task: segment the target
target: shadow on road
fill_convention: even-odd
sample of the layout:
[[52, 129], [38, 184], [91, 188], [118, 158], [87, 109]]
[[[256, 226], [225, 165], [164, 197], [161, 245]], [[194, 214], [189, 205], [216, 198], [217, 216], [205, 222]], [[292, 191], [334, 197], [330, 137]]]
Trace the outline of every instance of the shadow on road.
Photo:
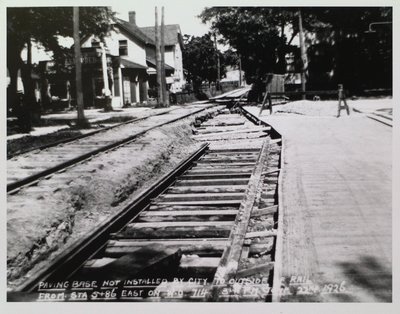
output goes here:
[[[379, 260], [371, 256], [365, 256], [357, 263], [344, 262], [338, 264], [342, 269], [344, 275], [347, 279], [349, 290], [349, 294], [340, 294], [335, 296], [338, 302], [392, 302], [392, 271], [380, 263]], [[370, 296], [370, 300], [360, 300], [357, 296], [359, 290], [363, 291], [361, 295]]]

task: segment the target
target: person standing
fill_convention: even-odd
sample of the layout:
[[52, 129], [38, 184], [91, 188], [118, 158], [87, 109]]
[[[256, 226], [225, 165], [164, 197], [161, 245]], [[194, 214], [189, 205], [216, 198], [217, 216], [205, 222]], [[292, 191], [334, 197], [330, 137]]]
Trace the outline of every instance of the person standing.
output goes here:
[[[337, 117], [340, 117], [340, 112], [342, 108], [346, 109], [347, 114], [350, 115], [349, 107], [348, 106], [346, 100], [345, 93], [343, 89], [343, 85], [341, 84], [339, 84], [338, 87], [338, 110]], [[341, 106], [341, 103], [343, 100], [344, 106]]]

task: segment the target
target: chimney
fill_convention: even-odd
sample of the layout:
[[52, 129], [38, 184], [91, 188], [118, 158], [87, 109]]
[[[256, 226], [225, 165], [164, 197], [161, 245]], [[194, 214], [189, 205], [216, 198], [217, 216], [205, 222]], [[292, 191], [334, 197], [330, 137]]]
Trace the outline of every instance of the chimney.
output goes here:
[[129, 23], [134, 24], [132, 25], [136, 25], [136, 12], [134, 11], [129, 11]]

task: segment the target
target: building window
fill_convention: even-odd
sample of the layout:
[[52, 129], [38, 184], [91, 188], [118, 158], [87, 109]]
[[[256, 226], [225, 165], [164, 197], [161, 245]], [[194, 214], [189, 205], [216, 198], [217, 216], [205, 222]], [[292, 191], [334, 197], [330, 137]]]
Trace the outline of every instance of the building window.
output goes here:
[[92, 47], [100, 47], [100, 41], [98, 41], [94, 39], [93, 39], [91, 43]]
[[119, 55], [122, 56], [127, 56], [128, 54], [128, 45], [127, 40], [120, 40], [119, 43]]

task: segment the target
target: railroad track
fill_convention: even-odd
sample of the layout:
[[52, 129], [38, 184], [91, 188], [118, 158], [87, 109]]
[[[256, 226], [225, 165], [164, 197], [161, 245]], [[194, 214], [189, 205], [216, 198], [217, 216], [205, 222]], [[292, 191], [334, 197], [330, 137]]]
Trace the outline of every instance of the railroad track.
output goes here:
[[151, 116], [144, 119], [140, 119], [121, 124], [116, 127], [109, 128], [76, 138], [72, 140], [63, 141], [55, 145], [51, 145], [16, 156], [7, 161], [7, 193], [15, 193], [19, 189], [27, 185], [35, 184], [44, 178], [48, 178], [53, 174], [75, 165], [96, 155], [102, 153], [112, 150], [124, 145], [127, 145], [142, 135], [151, 130], [201, 112], [210, 107], [198, 106], [194, 106], [189, 110], [182, 108]]
[[259, 301], [270, 301], [272, 297], [276, 239], [278, 228], [278, 182], [280, 166], [280, 139], [272, 137], [273, 131], [268, 125], [256, 126], [242, 115], [224, 112], [198, 126], [194, 137], [205, 144], [184, 162], [137, 198], [134, 202], [104, 223], [90, 235], [65, 252], [46, 269], [15, 290], [21, 293], [9, 293], [9, 300], [19, 301], [28, 295], [31, 299], [43, 301]]
[[152, 116], [163, 115], [178, 109], [174, 108], [169, 110], [164, 111], [144, 117], [131, 119], [111, 126], [106, 127], [76, 136], [69, 138], [59, 140], [32, 148], [28, 148], [21, 151], [18, 151], [12, 154], [8, 154], [7, 159], [14, 158], [21, 155], [34, 152], [39, 153], [44, 150], [48, 148], [71, 142], [100, 133], [117, 128], [124, 125], [138, 122], [149, 118]]
[[391, 112], [379, 111], [380, 110], [374, 111], [362, 111], [355, 108], [353, 108], [353, 111], [365, 114], [365, 116], [371, 119], [381, 123], [388, 126], [393, 127], [393, 117]]

